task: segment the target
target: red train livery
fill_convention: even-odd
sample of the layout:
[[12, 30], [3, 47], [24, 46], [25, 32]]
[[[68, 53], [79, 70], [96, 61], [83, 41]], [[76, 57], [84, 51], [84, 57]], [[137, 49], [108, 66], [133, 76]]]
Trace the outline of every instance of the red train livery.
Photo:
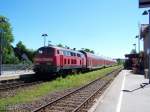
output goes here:
[[116, 63], [116, 61], [112, 60], [105, 59], [103, 58], [90, 53], [88, 53], [84, 51], [78, 51], [65, 48], [58, 47], [54, 46], [45, 46], [47, 47], [42, 47], [38, 49], [34, 60], [34, 71], [37, 73], [52, 73], [67, 72], [65, 71], [70, 72], [75, 70], [76, 71], [80, 71], [96, 69], [100, 68], [104, 66], [108, 66], [112, 65]]

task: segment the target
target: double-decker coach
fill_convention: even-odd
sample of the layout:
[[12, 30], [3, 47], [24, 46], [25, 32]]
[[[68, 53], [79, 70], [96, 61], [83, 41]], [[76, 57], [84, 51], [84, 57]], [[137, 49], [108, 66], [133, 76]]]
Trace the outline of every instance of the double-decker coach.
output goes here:
[[94, 55], [94, 54], [87, 52], [83, 51], [79, 51], [81, 52], [85, 55], [86, 59], [86, 67], [89, 71], [90, 70], [101, 68], [104, 66], [105, 66], [105, 61], [102, 57]]

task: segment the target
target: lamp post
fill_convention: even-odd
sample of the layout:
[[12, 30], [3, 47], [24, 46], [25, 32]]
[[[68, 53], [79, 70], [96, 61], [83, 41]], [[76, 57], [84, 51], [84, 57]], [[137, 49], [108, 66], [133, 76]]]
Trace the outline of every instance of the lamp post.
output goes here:
[[2, 53], [3, 55], [2, 50], [2, 43], [3, 31], [4, 30], [0, 29], [0, 75], [2, 75]]
[[[149, 31], [148, 31], [149, 33], [148, 33], [149, 38], [150, 38], [150, 10], [145, 10], [142, 15], [148, 15], [149, 16], [149, 26], [148, 26], [148, 29]], [[149, 66], [148, 66], [148, 77], [149, 77], [149, 84], [150, 84], [150, 49], [147, 50], [147, 54], [149, 58], [148, 61], [149, 61]], [[149, 40], [150, 40], [150, 39]], [[150, 42], [149, 42], [150, 43]]]
[[45, 34], [42, 34], [42, 37], [44, 37], [44, 46], [45, 48], [46, 41], [46, 37], [49, 35]]
[[48, 46], [52, 45], [51, 44], [50, 45], [51, 41], [48, 41]]
[[[2, 61], [3, 49], [3, 45], [2, 47], [3, 41], [3, 36], [4, 32], [2, 28], [0, 28], [0, 75], [2, 75]], [[6, 23], [5, 19], [3, 18], [0, 19], [0, 25], [2, 23]]]
[[135, 51], [136, 54], [136, 44], [133, 44]]
[[138, 35], [134, 37], [138, 39], [138, 51], [140, 54], [140, 36]]

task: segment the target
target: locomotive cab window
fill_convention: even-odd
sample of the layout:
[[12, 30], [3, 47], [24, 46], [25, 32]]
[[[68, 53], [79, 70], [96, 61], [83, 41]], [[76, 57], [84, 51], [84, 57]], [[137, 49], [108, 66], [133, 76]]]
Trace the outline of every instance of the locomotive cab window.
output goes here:
[[46, 47], [42, 47], [44, 48], [41, 48], [37, 50], [37, 54], [43, 55], [41, 54], [48, 55], [54, 55], [54, 49], [52, 48]]

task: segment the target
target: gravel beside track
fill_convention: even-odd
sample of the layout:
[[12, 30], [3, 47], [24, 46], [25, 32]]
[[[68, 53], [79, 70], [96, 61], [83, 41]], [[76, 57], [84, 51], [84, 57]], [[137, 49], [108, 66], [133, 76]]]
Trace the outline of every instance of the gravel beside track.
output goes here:
[[5, 98], [10, 96], [14, 96], [17, 91], [21, 89], [25, 89], [27, 87], [40, 84], [44, 82], [43, 81], [39, 81], [29, 82], [19, 81], [16, 81], [12, 82], [4, 83], [0, 84], [0, 98]]
[[87, 105], [88, 101], [99, 92], [101, 92], [106, 85], [110, 83], [109, 82], [117, 75], [115, 73], [111, 73], [102, 78], [100, 78], [80, 88], [60, 98], [52, 102], [47, 103], [49, 104], [44, 105], [33, 111], [31, 112], [63, 112], [61, 111], [66, 112], [77, 112], [86, 111], [86, 110], [82, 108], [86, 105]]

